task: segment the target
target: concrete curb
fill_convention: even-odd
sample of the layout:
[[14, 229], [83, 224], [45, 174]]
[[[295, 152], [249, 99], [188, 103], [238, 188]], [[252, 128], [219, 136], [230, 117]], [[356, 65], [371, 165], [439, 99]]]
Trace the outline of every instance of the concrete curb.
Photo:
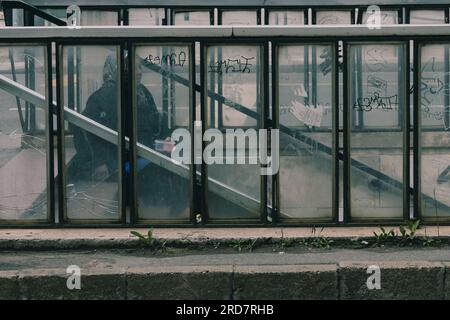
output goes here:
[[[175, 266], [168, 268], [138, 268], [98, 270], [81, 270], [81, 290], [68, 290], [66, 284], [68, 276], [65, 270], [48, 269], [36, 270], [23, 270], [18, 272], [0, 271], [0, 299], [157, 299], [253, 299], [257, 300], [302, 299], [450, 299], [450, 263], [419, 261], [377, 263], [373, 262], [343, 262], [338, 265], [331, 264], [323, 265], [300, 265], [278, 266], [273, 265], [241, 266], [226, 265], [222, 266]], [[367, 267], [375, 264], [379, 265], [381, 272], [381, 290], [368, 290], [366, 284], [368, 276]]]

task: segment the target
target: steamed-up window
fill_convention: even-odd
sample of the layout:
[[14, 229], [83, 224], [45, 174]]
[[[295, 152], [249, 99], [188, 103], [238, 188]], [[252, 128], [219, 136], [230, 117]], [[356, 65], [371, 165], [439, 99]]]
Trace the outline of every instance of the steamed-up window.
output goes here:
[[129, 25], [140, 26], [154, 26], [163, 25], [163, 21], [165, 18], [165, 10], [162, 8], [128, 8]]

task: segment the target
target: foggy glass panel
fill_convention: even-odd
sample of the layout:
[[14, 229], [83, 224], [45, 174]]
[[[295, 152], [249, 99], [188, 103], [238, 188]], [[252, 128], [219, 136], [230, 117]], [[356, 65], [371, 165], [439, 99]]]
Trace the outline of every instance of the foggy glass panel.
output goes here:
[[291, 10], [293, 11], [283, 11], [279, 10], [281, 11], [270, 11], [269, 14], [269, 25], [304, 25], [304, 11], [299, 10], [297, 11]]
[[[162, 168], [139, 154], [139, 149], [151, 149], [170, 158], [172, 145], [170, 141], [171, 133], [178, 128], [185, 128], [189, 130], [190, 91], [188, 86], [173, 82], [164, 82], [160, 70], [168, 70], [171, 74], [189, 80], [189, 63], [190, 55], [188, 46], [152, 46], [142, 45], [136, 47], [135, 79], [138, 157], [136, 162], [137, 166], [138, 188], [137, 192], [138, 202], [138, 213], [140, 219], [181, 220], [187, 220], [189, 216], [189, 199], [190, 181], [172, 172]], [[168, 90], [174, 94], [169, 105], [164, 103], [164, 90]], [[176, 90], [169, 90], [172, 85], [177, 85]]]
[[[403, 213], [402, 191], [403, 175], [403, 128], [398, 116], [405, 108], [403, 94], [405, 90], [405, 81], [399, 81], [399, 75], [405, 67], [405, 63], [401, 59], [404, 53], [404, 47], [399, 44], [365, 44], [361, 45], [355, 44], [350, 46], [349, 55], [349, 68], [356, 71], [350, 73], [350, 86], [349, 90], [350, 110], [350, 120], [352, 127], [350, 138], [350, 155], [352, 160], [351, 171], [351, 212], [352, 218], [364, 219], [401, 218]], [[367, 126], [372, 129], [367, 132]]]
[[[397, 24], [398, 22], [398, 11], [391, 10], [393, 11], [385, 10], [381, 10], [381, 15], [380, 13], [381, 19], [381, 23], [382, 25], [387, 24]], [[367, 15], [367, 13], [365, 10], [363, 13], [363, 19], [362, 23], [365, 24], [366, 24], [368, 19], [371, 15]]]
[[[106, 127], [117, 132], [119, 127], [120, 93], [120, 77], [118, 69], [118, 62], [119, 48], [115, 46], [93, 46], [64, 46], [63, 51], [63, 90], [65, 114], [64, 139], [65, 174], [66, 208], [66, 220], [118, 220], [120, 208], [119, 180], [120, 176], [118, 138], [108, 141], [98, 135], [97, 126]], [[83, 121], [88, 128], [73, 123], [67, 113], [72, 110], [73, 114], [89, 118], [94, 123], [87, 123]], [[76, 103], [73, 97], [82, 96], [81, 102]], [[69, 72], [74, 69], [78, 70], [76, 74]]]
[[24, 26], [24, 10], [20, 9], [12, 9], [12, 25], [15, 26]]
[[450, 44], [431, 44], [421, 47], [421, 90], [420, 95], [421, 107], [420, 120], [422, 124], [420, 137], [421, 163], [422, 215], [429, 218], [450, 217], [450, 131], [449, 90], [450, 76], [449, 58]]
[[[208, 90], [223, 95], [227, 101], [221, 105], [215, 100], [208, 99], [206, 116], [207, 128], [215, 128], [224, 133], [226, 127], [246, 130], [251, 129], [245, 132], [251, 135], [254, 129], [258, 129], [258, 125], [262, 106], [261, 95], [262, 86], [261, 75], [261, 56], [262, 52], [260, 46], [230, 45], [210, 46], [207, 53], [207, 78]], [[260, 199], [260, 171], [259, 164], [251, 164], [250, 161], [258, 160], [250, 155], [256, 150], [247, 142], [244, 147], [239, 148], [237, 142], [232, 146], [226, 146], [223, 140], [224, 150], [224, 158], [236, 164], [214, 164], [208, 165], [208, 176], [233, 189], [227, 192], [231, 194], [238, 192], [250, 197], [257, 203]], [[244, 208], [212, 192], [209, 185], [208, 198], [209, 212], [211, 219], [234, 219], [245, 218], [250, 219], [259, 218], [259, 209], [252, 211]], [[237, 155], [239, 151], [246, 154], [245, 164], [237, 164], [237, 159], [230, 154]], [[243, 107], [253, 113], [253, 117], [236, 110], [236, 108]], [[217, 58], [220, 51], [221, 57]]]
[[329, 10], [331, 11], [325, 10], [319, 10], [315, 12], [316, 16], [316, 24], [321, 25], [347, 24], [351, 24], [351, 11], [347, 11], [341, 10], [343, 11], [335, 10], [336, 11]]
[[[332, 47], [327, 45], [312, 45], [308, 46], [294, 45], [280, 46], [278, 51], [279, 57], [278, 67], [279, 73], [279, 113], [280, 125], [288, 127], [293, 135], [280, 133], [280, 207], [282, 219], [300, 218], [305, 219], [326, 219], [331, 220], [332, 204], [333, 159], [331, 154], [332, 146], [332, 107], [333, 103], [332, 94], [333, 88], [332, 59]], [[306, 74], [309, 70], [315, 70], [318, 83], [316, 96], [312, 97], [312, 89], [307, 80]], [[314, 53], [315, 57], [314, 61], [321, 67], [313, 69], [312, 60], [305, 62], [305, 57]]]
[[128, 8], [129, 21], [129, 25], [154, 25], [152, 26], [158, 25], [162, 25], [165, 18], [165, 10], [162, 8]]
[[237, 11], [231, 10], [226, 10], [221, 12], [222, 18], [222, 25], [257, 25], [257, 12], [254, 10]]
[[174, 14], [174, 24], [177, 25], [210, 25], [210, 11], [204, 10], [202, 11], [176, 11]]
[[89, 10], [88, 10], [81, 10], [81, 25], [84, 26], [116, 26], [119, 24], [118, 17], [118, 12], [116, 11]]
[[410, 13], [410, 24], [441, 24], [445, 23], [445, 14], [444, 10], [411, 10]]
[[[28, 102], [18, 98], [13, 91], [1, 89], [0, 94], [0, 220], [44, 220], [48, 219], [47, 210], [47, 114], [47, 101], [42, 105], [33, 105]], [[0, 76], [15, 81], [19, 84], [33, 90], [46, 99], [46, 83], [45, 46], [0, 46]]]

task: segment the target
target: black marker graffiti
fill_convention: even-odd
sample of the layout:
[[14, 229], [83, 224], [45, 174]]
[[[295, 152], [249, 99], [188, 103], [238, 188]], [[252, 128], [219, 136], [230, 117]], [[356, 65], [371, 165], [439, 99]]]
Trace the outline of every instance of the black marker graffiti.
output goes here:
[[251, 73], [251, 68], [249, 68], [253, 65], [249, 62], [256, 57], [247, 57], [241, 56], [241, 58], [235, 59], [230, 59], [219, 61], [211, 62], [208, 67], [210, 73], [220, 73], [218, 74], [227, 73]]
[[187, 57], [186, 52], [182, 51], [177, 54], [178, 53], [173, 53], [160, 56], [154, 56], [151, 54], [144, 58], [145, 61], [151, 64], [158, 65], [178, 66], [183, 67], [187, 61]]
[[392, 110], [398, 107], [398, 97], [397, 95], [382, 97], [379, 96], [379, 93], [375, 92], [372, 97], [358, 98], [353, 107], [357, 111], [369, 112], [375, 109], [379, 110], [388, 111]]

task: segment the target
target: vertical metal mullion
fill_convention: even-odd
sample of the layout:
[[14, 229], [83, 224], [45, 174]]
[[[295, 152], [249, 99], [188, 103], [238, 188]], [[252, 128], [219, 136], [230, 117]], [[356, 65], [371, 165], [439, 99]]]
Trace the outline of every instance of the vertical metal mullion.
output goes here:
[[127, 105], [132, 99], [130, 95], [132, 88], [128, 87], [132, 84], [133, 77], [131, 77], [132, 71], [131, 69], [127, 70], [127, 60], [132, 60], [129, 50], [127, 58], [125, 55], [127, 48], [129, 48], [128, 42], [121, 42], [119, 48], [119, 53], [120, 57], [118, 58], [120, 74], [120, 100], [119, 98], [120, 103], [118, 113], [118, 128], [120, 128], [119, 135], [118, 147], [120, 156], [118, 163], [119, 173], [119, 185], [118, 185], [120, 197], [120, 212], [122, 224], [126, 224], [127, 218], [126, 213], [127, 203], [129, 198], [126, 193], [129, 188], [125, 188], [124, 184], [128, 183], [124, 165], [126, 162], [128, 157], [128, 153], [126, 149], [125, 136], [127, 135], [126, 128], [127, 115], [126, 112], [133, 108]]
[[[259, 101], [262, 103], [261, 114], [260, 118], [262, 127], [258, 125], [258, 129], [268, 129], [269, 104], [269, 46], [268, 41], [265, 41], [264, 44], [259, 46], [260, 58], [259, 65], [261, 66], [260, 71], [259, 79], [257, 78], [260, 83], [258, 87], [262, 87], [262, 101]], [[268, 211], [267, 207], [268, 203], [267, 194], [268, 180], [267, 175], [260, 175], [260, 206], [261, 204], [260, 213], [261, 222], [265, 224], [268, 222]], [[266, 132], [270, 133], [270, 129]], [[269, 142], [269, 139], [266, 140]]]
[[[202, 127], [202, 137], [206, 129], [207, 105], [208, 88], [207, 83], [207, 63], [206, 59], [208, 46], [202, 41], [200, 44], [200, 72], [201, 102], [201, 106], [200, 119]], [[208, 195], [208, 170], [207, 166], [203, 160], [201, 163], [201, 180], [202, 194], [201, 199], [202, 207], [202, 222], [204, 223], [208, 222], [209, 218]], [[202, 153], [205, 147], [205, 142], [202, 138]], [[195, 146], [193, 143], [193, 152], [195, 157]], [[211, 88], [212, 91], [215, 90]]]
[[402, 62], [401, 66], [402, 76], [400, 79], [402, 79], [403, 87], [399, 87], [403, 91], [401, 91], [404, 102], [399, 104], [400, 107], [404, 106], [402, 122], [403, 134], [403, 218], [408, 221], [410, 217], [410, 96], [409, 92], [410, 82], [410, 74], [409, 70], [410, 50], [409, 39], [403, 43], [402, 48], [403, 52], [402, 57]]
[[421, 59], [420, 53], [419, 51], [420, 47], [420, 43], [415, 39], [413, 50], [413, 93], [414, 97], [413, 108], [413, 148], [414, 152], [413, 156], [414, 168], [414, 215], [416, 218], [420, 218], [422, 209], [421, 188], [421, 169], [420, 165], [421, 161], [420, 140], [420, 113], [420, 107], [421, 109], [419, 86], [420, 81]]
[[338, 223], [339, 221], [339, 173], [340, 173], [339, 166], [339, 156], [338, 158], [339, 150], [339, 43], [337, 40], [333, 45], [332, 51], [333, 49], [332, 69], [333, 75], [332, 82], [333, 80], [332, 105], [332, 149], [332, 158], [334, 162], [334, 167], [332, 181], [333, 185], [332, 198], [332, 218], [333, 222]]
[[[278, 48], [278, 44], [272, 41], [272, 89], [272, 129], [276, 129], [279, 130], [279, 88], [278, 90], [279, 82], [279, 73]], [[271, 216], [273, 224], [279, 221], [280, 214], [279, 209], [280, 211], [280, 191], [279, 193], [280, 184], [279, 171], [272, 176], [272, 214]], [[280, 153], [280, 147], [277, 153]], [[280, 165], [281, 168], [281, 162]]]
[[65, 163], [64, 146], [64, 90], [62, 80], [64, 79], [63, 56], [63, 48], [61, 44], [55, 43], [55, 50], [56, 83], [57, 117], [58, 121], [57, 132], [57, 150], [58, 172], [58, 225], [64, 224], [64, 220], [66, 208], [66, 202], [65, 204], [66, 197], [64, 163]]
[[46, 85], [47, 97], [46, 126], [47, 148], [46, 156], [47, 158], [47, 192], [48, 218], [51, 224], [55, 223], [55, 190], [54, 167], [54, 142], [53, 115], [54, 111], [53, 102], [53, 83], [52, 52], [52, 42], [48, 41], [46, 48], [46, 63], [47, 81]]
[[130, 224], [133, 225], [139, 221], [138, 194], [137, 156], [137, 107], [136, 90], [135, 77], [130, 75], [134, 74], [136, 66], [135, 55], [135, 48], [130, 40], [127, 44], [128, 56], [129, 58], [127, 62], [129, 78], [127, 92], [131, 92], [130, 102], [131, 108], [129, 108], [128, 119], [129, 123], [128, 124], [129, 144], [130, 178], [130, 190], [129, 194], [130, 212]]
[[190, 52], [189, 75], [189, 94], [190, 98], [189, 105], [189, 130], [191, 133], [191, 156], [190, 154], [191, 165], [189, 166], [190, 170], [190, 190], [189, 194], [190, 212], [190, 221], [195, 223], [195, 216], [198, 206], [196, 202], [198, 190], [197, 187], [196, 166], [194, 162], [194, 122], [196, 119], [196, 43], [195, 41], [190, 44]]
[[351, 209], [350, 170], [351, 169], [350, 144], [351, 126], [350, 119], [351, 115], [349, 111], [349, 101], [348, 70], [349, 72], [348, 64], [351, 57], [348, 56], [348, 45], [346, 41], [343, 41], [343, 102], [343, 149], [344, 157], [343, 166], [344, 164], [343, 173], [343, 201], [344, 209], [343, 222], [345, 223], [349, 221], [351, 216]]

